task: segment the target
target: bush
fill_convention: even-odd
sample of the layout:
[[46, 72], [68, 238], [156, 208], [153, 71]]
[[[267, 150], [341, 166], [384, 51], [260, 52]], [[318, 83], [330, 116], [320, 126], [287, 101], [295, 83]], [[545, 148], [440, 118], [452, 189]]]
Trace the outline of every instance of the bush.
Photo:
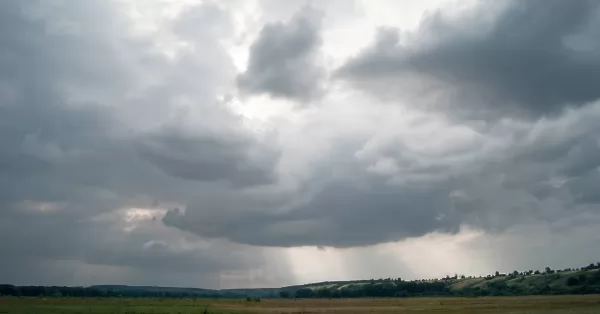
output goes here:
[[575, 277], [569, 277], [567, 280], [567, 284], [568, 286], [572, 286], [579, 285], [580, 283], [579, 279]]
[[600, 271], [596, 271], [593, 275], [590, 276], [589, 281], [590, 284], [594, 284], [595, 285], [600, 284]]
[[280, 291], [280, 293], [279, 294], [281, 298], [290, 298], [291, 295], [289, 291]]

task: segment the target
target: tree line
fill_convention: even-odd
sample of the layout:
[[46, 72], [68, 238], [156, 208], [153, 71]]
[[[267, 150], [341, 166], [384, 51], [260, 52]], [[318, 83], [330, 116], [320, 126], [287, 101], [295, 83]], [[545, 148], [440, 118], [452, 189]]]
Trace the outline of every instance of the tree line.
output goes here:
[[[6, 284], [0, 284], [0, 296], [50, 297], [119, 297], [136, 298], [140, 297], [153, 298], [213, 298], [224, 297], [226, 294], [216, 290], [211, 290], [185, 291], [182, 289], [173, 289], [170, 291], [166, 288], [156, 292], [152, 287], [147, 288], [125, 289], [112, 288], [86, 287], [50, 286], [18, 286]], [[241, 295], [235, 295], [237, 298]]]
[[[329, 288], [325, 287], [316, 289], [306, 288], [299, 289], [293, 293], [294, 298], [346, 298], [369, 297], [406, 297], [415, 295], [426, 296], [448, 295], [448, 284], [442, 281], [431, 282], [403, 281], [400, 279], [386, 280], [382, 282], [373, 280], [366, 284], [352, 284], [339, 288]], [[280, 297], [291, 297], [292, 293], [283, 289], [280, 293]]]
[[[429, 296], [460, 296], [464, 297], [491, 296], [541, 295], [550, 294], [587, 294], [600, 293], [600, 262], [579, 268], [556, 270], [547, 267], [542, 271], [538, 270], [516, 271], [506, 274], [497, 271], [493, 274], [477, 277], [460, 275], [448, 276], [437, 279], [426, 279], [410, 281], [404, 281], [400, 278], [395, 279], [389, 278], [376, 280], [333, 283], [324, 283], [300, 286], [296, 289], [292, 287], [284, 288], [280, 291], [280, 297], [285, 298], [344, 298], [367, 297], [406, 297]], [[456, 288], [452, 286], [461, 280], [476, 279], [486, 283], [475, 287]], [[528, 276], [544, 276], [542, 284], [520, 285]], [[547, 283], [564, 278], [560, 273], [565, 273], [566, 285], [551, 285]]]
[[[72, 287], [60, 286], [18, 286], [7, 284], [0, 284], [0, 296], [53, 297], [124, 297], [179, 298], [238, 298], [242, 297], [265, 298], [279, 297], [286, 298], [346, 298], [369, 297], [402, 297], [425, 296], [485, 296], [510, 295], [567, 294], [600, 293], [600, 262], [579, 268], [556, 270], [547, 267], [543, 270], [514, 271], [505, 275], [497, 270], [494, 274], [476, 277], [460, 275], [447, 276], [443, 278], [406, 281], [400, 278], [374, 279], [368, 280], [327, 282], [287, 287], [279, 289], [244, 289], [218, 290], [183, 288], [112, 286]], [[518, 285], [522, 282], [526, 283], [529, 276], [542, 276], [542, 283], [564, 280], [564, 284], [558, 285], [541, 284], [531, 285]], [[452, 288], [460, 280], [477, 279], [486, 283], [475, 287]]]

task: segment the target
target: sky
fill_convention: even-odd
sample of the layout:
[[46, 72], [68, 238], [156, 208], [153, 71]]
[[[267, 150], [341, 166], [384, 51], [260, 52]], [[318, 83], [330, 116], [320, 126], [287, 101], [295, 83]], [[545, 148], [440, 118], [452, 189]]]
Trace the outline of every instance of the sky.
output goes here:
[[455, 274], [482, 275], [500, 271], [578, 267], [600, 260], [600, 88], [600, 2], [588, 0], [417, 1], [401, 0], [227, 0], [223, 1], [165, 0], [2, 0], [0, 8], [0, 282], [22, 285], [70, 285], [119, 284], [217, 288], [272, 287], [321, 281], [399, 277], [406, 279], [432, 278]]

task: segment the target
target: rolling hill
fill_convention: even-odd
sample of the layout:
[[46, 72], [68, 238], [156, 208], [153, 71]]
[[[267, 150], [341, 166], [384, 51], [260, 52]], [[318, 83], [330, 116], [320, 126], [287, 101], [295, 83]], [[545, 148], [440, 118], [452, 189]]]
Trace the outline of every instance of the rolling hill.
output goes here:
[[600, 293], [600, 262], [576, 269], [553, 270], [548, 267], [543, 272], [539, 271], [514, 272], [507, 274], [497, 272], [493, 275], [475, 277], [457, 276], [435, 279], [405, 281], [399, 278], [322, 282], [276, 288], [242, 289], [212, 289], [169, 287], [112, 285], [96, 285], [87, 287], [27, 286], [0, 285], [0, 295], [28, 296], [123, 297], [161, 297], [194, 298], [342, 298], [369, 297], [408, 297], [431, 296], [460, 296], [465, 297], [566, 294], [581, 294]]

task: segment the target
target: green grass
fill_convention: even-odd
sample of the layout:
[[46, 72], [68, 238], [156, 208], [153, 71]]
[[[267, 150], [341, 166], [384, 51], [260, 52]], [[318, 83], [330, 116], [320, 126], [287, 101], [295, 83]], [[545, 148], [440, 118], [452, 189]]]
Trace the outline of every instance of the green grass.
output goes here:
[[[551, 287], [553, 291], [569, 291], [585, 285], [592, 287], [600, 285], [594, 277], [598, 276], [598, 270], [579, 271], [571, 271], [549, 274], [540, 274], [521, 276], [514, 278], [507, 276], [500, 276], [489, 279], [483, 278], [468, 278], [455, 280], [452, 284], [452, 291], [459, 291], [466, 288], [480, 288], [484, 289], [495, 283], [500, 283], [504, 282], [509, 287], [515, 288], [517, 287], [524, 291], [542, 288], [547, 286]], [[575, 286], [568, 286], [567, 281], [569, 277], [577, 277], [583, 275], [590, 279], [586, 282], [582, 282]]]
[[224, 302], [222, 301], [200, 299], [196, 300], [190, 299], [137, 299], [115, 298], [0, 298], [0, 313], [7, 314], [86, 314], [140, 314], [144, 313], [153, 314], [194, 314], [205, 313], [215, 314], [240, 313], [240, 311], [236, 311], [214, 308], [218, 306]]
[[507, 297], [457, 298], [365, 298], [343, 299], [270, 299], [259, 302], [248, 302], [244, 299], [139, 299], [117, 298], [4, 298], [0, 297], [0, 313], [7, 314], [127, 314], [194, 314], [209, 313], [214, 314], [237, 313], [289, 313], [339, 313], [394, 313], [417, 314], [431, 313], [444, 314], [560, 314], [600, 314], [600, 295], [575, 295], [573, 296], [541, 296]]

